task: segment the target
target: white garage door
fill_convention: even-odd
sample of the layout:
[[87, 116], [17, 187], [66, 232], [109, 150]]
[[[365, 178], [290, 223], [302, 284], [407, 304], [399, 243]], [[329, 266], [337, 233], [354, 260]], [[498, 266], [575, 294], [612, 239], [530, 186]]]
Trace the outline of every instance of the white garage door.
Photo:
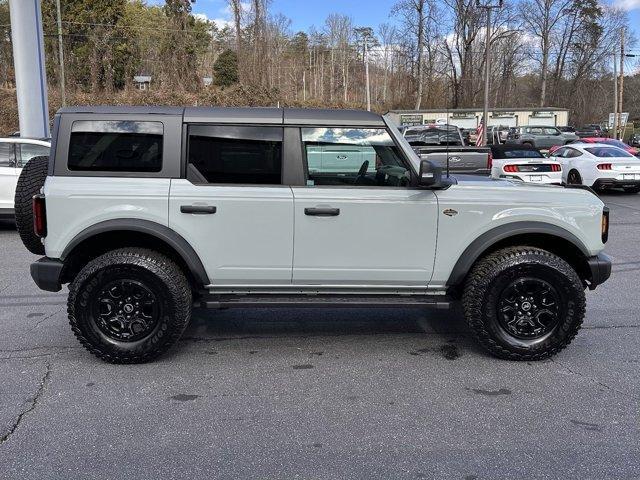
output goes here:
[[555, 121], [555, 117], [542, 116], [540, 117], [535, 117], [531, 116], [529, 122], [530, 125], [543, 126], [550, 126], [552, 127], [556, 125]]
[[514, 127], [518, 126], [517, 118], [514, 116], [509, 116], [511, 117], [507, 117], [493, 118], [491, 119], [489, 125], [492, 126], [499, 126]]
[[466, 129], [473, 129], [477, 128], [478, 123], [475, 118], [450, 118], [450, 124], [454, 125], [459, 128]]

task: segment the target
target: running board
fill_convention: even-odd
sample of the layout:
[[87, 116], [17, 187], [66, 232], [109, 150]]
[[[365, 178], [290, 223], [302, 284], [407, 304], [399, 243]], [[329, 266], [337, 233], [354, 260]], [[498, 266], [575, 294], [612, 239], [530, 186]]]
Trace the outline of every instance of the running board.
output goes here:
[[453, 302], [451, 298], [446, 296], [426, 295], [333, 295], [326, 294], [308, 295], [220, 295], [211, 294], [203, 297], [195, 302], [196, 307], [215, 309], [238, 308], [271, 308], [284, 307], [288, 308], [309, 307], [313, 308], [324, 307], [332, 308], [385, 307], [389, 308], [398, 307], [417, 307], [421, 308], [428, 307], [443, 310], [448, 310]]

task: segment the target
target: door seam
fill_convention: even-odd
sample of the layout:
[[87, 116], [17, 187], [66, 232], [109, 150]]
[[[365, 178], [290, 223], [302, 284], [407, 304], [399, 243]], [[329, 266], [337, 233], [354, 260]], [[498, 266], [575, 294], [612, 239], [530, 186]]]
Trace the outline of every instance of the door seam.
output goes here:
[[293, 187], [289, 186], [291, 191], [292, 199], [292, 248], [291, 265], [291, 269], [290, 282], [293, 286], [294, 272], [295, 248], [296, 228], [296, 201], [294, 192]]

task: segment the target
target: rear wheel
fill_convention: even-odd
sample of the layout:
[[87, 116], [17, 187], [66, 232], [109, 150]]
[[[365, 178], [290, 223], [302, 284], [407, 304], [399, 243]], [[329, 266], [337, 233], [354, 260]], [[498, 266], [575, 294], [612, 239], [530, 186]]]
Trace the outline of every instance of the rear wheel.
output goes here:
[[582, 185], [582, 179], [580, 174], [576, 169], [572, 170], [568, 173], [567, 182], [567, 184], [572, 185]]
[[45, 156], [39, 156], [29, 160], [22, 170], [18, 179], [14, 201], [14, 207], [16, 224], [18, 232], [23, 243], [30, 252], [39, 255], [45, 255], [45, 249], [40, 238], [34, 233], [33, 211], [32, 200], [34, 195], [38, 194], [44, 185], [48, 172], [49, 157]]
[[113, 363], [141, 363], [154, 359], [169, 349], [180, 337], [190, 320], [192, 303], [192, 294], [188, 281], [179, 267], [168, 258], [153, 251], [142, 249], [120, 249], [105, 254], [88, 263], [80, 272], [69, 288], [68, 313], [72, 330], [81, 343], [93, 354], [105, 361]]
[[466, 282], [463, 297], [463, 306], [467, 322], [481, 345], [496, 357], [512, 360], [540, 360], [555, 354], [567, 346], [573, 339], [582, 325], [585, 312], [585, 296], [582, 282], [572, 267], [559, 257], [546, 251], [531, 247], [512, 247], [495, 252], [482, 259], [475, 265]]

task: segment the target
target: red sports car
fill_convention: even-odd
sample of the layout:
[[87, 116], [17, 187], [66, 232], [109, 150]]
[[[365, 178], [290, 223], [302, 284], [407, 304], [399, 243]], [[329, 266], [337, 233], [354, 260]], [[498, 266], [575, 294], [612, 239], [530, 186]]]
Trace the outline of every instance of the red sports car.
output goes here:
[[[588, 137], [586, 138], [582, 138], [569, 143], [570, 144], [590, 143], [605, 144], [617, 147], [622, 149], [635, 156], [640, 155], [640, 150], [636, 148], [632, 147], [625, 143], [619, 140], [610, 138], [598, 137]], [[550, 148], [549, 153], [550, 155], [562, 146], [557, 146]]]

